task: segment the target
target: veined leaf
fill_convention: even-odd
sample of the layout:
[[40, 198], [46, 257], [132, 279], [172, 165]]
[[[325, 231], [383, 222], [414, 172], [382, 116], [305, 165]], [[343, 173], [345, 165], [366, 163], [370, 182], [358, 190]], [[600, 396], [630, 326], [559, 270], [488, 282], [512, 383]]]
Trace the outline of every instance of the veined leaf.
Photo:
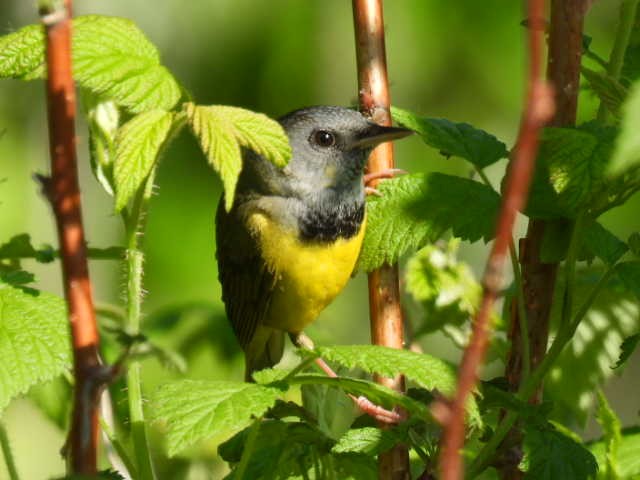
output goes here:
[[222, 179], [225, 193], [225, 206], [227, 210], [231, 208], [239, 175], [242, 168], [242, 160], [241, 145], [253, 150], [278, 166], [284, 166], [288, 161], [291, 155], [291, 150], [285, 132], [277, 122], [264, 115], [235, 107], [221, 106], [200, 106], [188, 102], [186, 110], [188, 121], [210, 163]]
[[623, 114], [621, 124], [621, 131], [616, 141], [614, 152], [607, 170], [610, 175], [618, 175], [625, 172], [640, 165], [640, 137], [637, 133], [638, 124], [640, 123], [640, 80], [633, 85], [630, 94], [623, 106]]
[[400, 437], [392, 430], [383, 430], [379, 428], [369, 427], [348, 430], [338, 441], [331, 451], [336, 453], [355, 452], [374, 456], [391, 448], [397, 443]]
[[594, 478], [598, 469], [598, 465], [592, 453], [582, 445], [570, 437], [558, 431], [550, 424], [541, 427], [529, 424], [525, 431], [525, 439], [524, 443], [525, 457], [520, 467], [526, 472], [524, 478], [534, 480], [583, 480]]
[[640, 341], [640, 332], [633, 335], [629, 336], [625, 338], [620, 346], [620, 355], [614, 367], [613, 368], [617, 369], [624, 365], [634, 352], [637, 346]]
[[630, 261], [621, 263], [616, 266], [616, 273], [628, 291], [634, 295], [639, 302], [640, 300], [640, 261]]
[[500, 141], [494, 136], [484, 131], [465, 123], [457, 123], [445, 119], [421, 117], [409, 111], [393, 107], [392, 112], [393, 118], [400, 124], [418, 133], [426, 144], [441, 151], [444, 155], [461, 157], [479, 168], [486, 167], [509, 155], [505, 144]]
[[275, 387], [236, 382], [184, 380], [163, 385], [153, 394], [151, 399], [153, 420], [165, 422], [167, 431], [168, 454], [172, 456], [181, 450], [204, 438], [216, 435], [228, 435], [249, 425], [253, 417], [259, 417], [272, 407], [283, 392]]
[[[112, 100], [132, 113], [137, 113], [156, 108], [168, 110], [174, 107], [181, 96], [181, 90], [177, 82], [165, 67], [161, 65], [157, 49], [131, 21], [123, 18], [94, 15], [76, 17], [73, 21], [73, 46], [72, 55], [74, 79], [83, 87]], [[20, 78], [27, 80], [45, 76], [44, 57], [44, 37], [41, 25], [30, 25], [0, 39], [0, 77]]]
[[114, 176], [116, 191], [116, 210], [119, 211], [126, 206], [128, 202], [149, 175], [161, 149], [168, 137], [176, 114], [162, 110], [154, 109], [137, 115], [120, 128], [117, 135], [115, 145]]
[[610, 231], [597, 222], [591, 222], [584, 232], [584, 247], [591, 253], [596, 256], [609, 265], [615, 264], [629, 249], [627, 245]]
[[71, 367], [70, 337], [65, 304], [61, 298], [46, 293], [33, 290], [27, 292], [0, 282], [0, 412], [4, 409], [12, 398], [27, 391], [31, 386], [51, 379], [63, 373]]
[[583, 66], [581, 70], [582, 74], [588, 82], [589, 86], [595, 93], [601, 101], [604, 106], [615, 116], [619, 116], [621, 106], [627, 94], [627, 90], [625, 86], [621, 84], [618, 80], [607, 73], [602, 71], [595, 71]]
[[465, 178], [437, 173], [407, 175], [381, 182], [379, 187], [382, 197], [373, 196], [368, 199], [367, 208], [367, 228], [363, 246], [358, 263], [358, 270], [371, 271], [385, 263], [393, 264], [404, 253], [412, 249], [421, 247], [441, 237], [448, 229], [452, 230], [454, 236], [473, 242], [481, 238], [487, 241], [493, 237], [495, 221], [500, 203], [500, 197], [493, 189], [480, 183]]

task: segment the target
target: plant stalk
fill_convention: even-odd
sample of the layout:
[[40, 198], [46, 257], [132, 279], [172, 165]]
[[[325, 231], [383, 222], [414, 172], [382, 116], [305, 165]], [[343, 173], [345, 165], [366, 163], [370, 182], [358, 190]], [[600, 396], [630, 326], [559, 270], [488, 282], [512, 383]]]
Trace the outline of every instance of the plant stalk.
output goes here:
[[0, 423], [0, 447], [2, 450], [3, 455], [8, 474], [9, 474], [9, 480], [19, 480], [19, 476], [17, 470], [12, 452], [10, 443], [6, 429], [3, 423]]
[[73, 351], [75, 386], [71, 427], [69, 435], [69, 466], [72, 473], [93, 475], [96, 471], [98, 440], [98, 406], [103, 381], [99, 377], [101, 367], [98, 355], [99, 336], [93, 304], [92, 291], [88, 270], [87, 251], [82, 220], [81, 203], [77, 169], [75, 124], [76, 108], [75, 93], [71, 64], [71, 0], [63, 2], [46, 2], [40, 5], [40, 12], [45, 34], [47, 75], [46, 86], [51, 164], [51, 178], [41, 178], [44, 192], [52, 207], [57, 225], [64, 289], [70, 320]]
[[[359, 102], [361, 112], [373, 121], [381, 125], [391, 126], [390, 98], [387, 74], [385, 40], [382, 0], [352, 0], [357, 62]], [[368, 275], [370, 316], [372, 343], [399, 349], [404, 347], [403, 317], [400, 302], [399, 274], [397, 265], [385, 265]], [[392, 449], [379, 455], [379, 479], [405, 480], [410, 478], [409, 457], [407, 447], [398, 445]], [[368, 172], [372, 173], [389, 169], [394, 167], [393, 148], [391, 141], [378, 146], [368, 159]], [[405, 390], [404, 379], [401, 375], [392, 379], [378, 378], [379, 383], [401, 392]]]

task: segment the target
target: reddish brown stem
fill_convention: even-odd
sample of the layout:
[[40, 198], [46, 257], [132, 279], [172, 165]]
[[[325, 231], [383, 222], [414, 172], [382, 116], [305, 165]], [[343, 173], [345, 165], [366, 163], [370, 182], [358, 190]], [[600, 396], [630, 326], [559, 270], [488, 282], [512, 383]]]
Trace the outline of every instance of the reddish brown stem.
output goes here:
[[[551, 10], [547, 78], [554, 87], [556, 108], [554, 116], [549, 123], [554, 126], [567, 126], [575, 124], [576, 119], [582, 47], [583, 18], [588, 4], [585, 0], [551, 0]], [[540, 256], [543, 238], [548, 222], [534, 219], [529, 222], [526, 238], [521, 240], [520, 259], [523, 282], [523, 290], [530, 348], [529, 362], [531, 369], [535, 369], [544, 357], [548, 343], [550, 314], [552, 306], [558, 263], [543, 263]], [[522, 381], [523, 362], [521, 322], [515, 306], [512, 310], [509, 335], [511, 342], [511, 349], [508, 356], [506, 375], [511, 391], [517, 391]], [[500, 470], [502, 478], [516, 479], [522, 476], [518, 468], [521, 454], [521, 434], [516, 426], [510, 433], [504, 443], [509, 446]], [[541, 387], [529, 401], [536, 404], [542, 400]]]
[[463, 466], [460, 451], [464, 442], [464, 434], [465, 404], [478, 379], [478, 370], [483, 362], [491, 331], [490, 317], [493, 306], [502, 285], [503, 268], [508, 252], [513, 226], [517, 212], [524, 207], [531, 181], [534, 167], [540, 129], [553, 113], [553, 99], [551, 89], [541, 77], [541, 68], [543, 43], [544, 5], [543, 0], [529, 0], [528, 6], [529, 28], [529, 64], [527, 96], [517, 141], [509, 168], [496, 230], [496, 236], [485, 269], [483, 280], [483, 296], [479, 311], [474, 321], [472, 336], [468, 346], [465, 350], [460, 368], [456, 393], [447, 415], [439, 416], [444, 419], [444, 430], [441, 444], [440, 463], [441, 474], [444, 480], [457, 480], [463, 477]]
[[52, 206], [57, 226], [65, 294], [69, 315], [73, 347], [75, 386], [71, 431], [69, 438], [70, 467], [73, 473], [94, 474], [96, 470], [98, 431], [98, 413], [99, 389], [95, 377], [100, 365], [97, 350], [99, 340], [88, 271], [87, 256], [82, 220], [76, 160], [75, 111], [75, 93], [71, 67], [71, 0], [67, 0], [63, 7], [47, 9], [41, 13], [46, 35], [47, 94], [51, 163], [51, 178], [44, 181], [45, 192]]
[[[383, 13], [381, 0], [352, 0], [353, 9], [358, 77], [360, 109], [365, 116], [382, 125], [391, 125], [390, 102], [387, 73]], [[403, 330], [403, 318], [400, 303], [399, 278], [397, 265], [392, 266], [386, 265], [369, 274], [369, 299], [372, 343], [400, 349], [404, 347]], [[379, 457], [379, 478], [404, 480], [409, 478], [408, 449], [403, 446], [397, 446], [391, 450], [383, 453]], [[368, 164], [368, 170], [370, 174], [394, 168], [394, 164], [392, 143], [385, 143], [378, 146], [370, 156]], [[377, 379], [380, 383], [399, 391], [404, 391], [404, 377], [397, 377], [393, 379]]]

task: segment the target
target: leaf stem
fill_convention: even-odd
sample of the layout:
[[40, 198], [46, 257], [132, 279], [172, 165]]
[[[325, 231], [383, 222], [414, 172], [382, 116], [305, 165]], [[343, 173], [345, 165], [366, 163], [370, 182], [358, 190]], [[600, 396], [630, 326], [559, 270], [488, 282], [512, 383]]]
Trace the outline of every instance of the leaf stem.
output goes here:
[[[607, 73], [616, 80], [619, 80], [624, 62], [624, 58], [629, 42], [635, 21], [636, 17], [637, 8], [639, 0], [622, 0], [620, 7], [619, 24], [609, 60], [607, 64]], [[598, 121], [605, 122], [607, 117], [607, 109], [601, 100], [597, 115]]]
[[529, 329], [524, 294], [524, 290], [522, 274], [518, 257], [513, 239], [511, 239], [509, 247], [516, 291], [516, 297], [518, 312], [519, 327], [521, 332], [522, 362], [522, 378], [525, 379], [529, 376], [531, 368]]
[[0, 422], [0, 444], [9, 476], [9, 480], [19, 480], [19, 477], [15, 463], [6, 429], [3, 423]]
[[[125, 327], [130, 335], [137, 335], [140, 331], [141, 302], [142, 296], [143, 254], [138, 245], [138, 233], [142, 226], [143, 211], [149, 197], [153, 180], [153, 174], [151, 174], [144, 189], [140, 190], [136, 195], [131, 210], [126, 214], [122, 214], [125, 220], [127, 239], [126, 263], [127, 267], [127, 289], [126, 294], [127, 302]], [[136, 360], [132, 360], [128, 368], [127, 375], [128, 401], [131, 426], [131, 433], [137, 465], [137, 470], [142, 480], [151, 480], [155, 478], [151, 461], [144, 417], [140, 373], [140, 363]]]
[[254, 422], [247, 437], [243, 450], [240, 461], [235, 471], [234, 477], [238, 480], [243, 480], [247, 468], [252, 454], [255, 448], [256, 443], [260, 427], [262, 421], [262, 417], [258, 417]]

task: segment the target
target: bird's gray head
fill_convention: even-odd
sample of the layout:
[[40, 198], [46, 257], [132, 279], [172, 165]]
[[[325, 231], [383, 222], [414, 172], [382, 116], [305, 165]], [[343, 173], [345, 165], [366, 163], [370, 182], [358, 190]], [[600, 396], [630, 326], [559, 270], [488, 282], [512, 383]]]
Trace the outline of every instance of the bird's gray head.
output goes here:
[[409, 130], [393, 127], [383, 127], [369, 121], [357, 111], [341, 107], [331, 106], [317, 106], [294, 111], [279, 119], [288, 136], [292, 151], [292, 157], [288, 165], [281, 170], [259, 161], [244, 167], [255, 171], [251, 182], [255, 188], [258, 181], [261, 185], [260, 193], [296, 197], [304, 201], [317, 200], [326, 196], [362, 195], [362, 177], [366, 161], [372, 149], [380, 143], [403, 137], [411, 133]]

